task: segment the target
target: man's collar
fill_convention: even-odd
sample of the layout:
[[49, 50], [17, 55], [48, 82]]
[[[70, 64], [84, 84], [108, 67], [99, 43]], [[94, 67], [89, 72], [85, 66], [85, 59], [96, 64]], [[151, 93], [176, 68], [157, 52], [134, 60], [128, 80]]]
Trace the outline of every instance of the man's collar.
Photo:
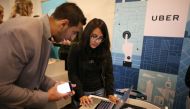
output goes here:
[[43, 23], [43, 29], [44, 27], [43, 32], [43, 33], [48, 40], [51, 36], [50, 26], [49, 17], [50, 16], [46, 15], [41, 18]]

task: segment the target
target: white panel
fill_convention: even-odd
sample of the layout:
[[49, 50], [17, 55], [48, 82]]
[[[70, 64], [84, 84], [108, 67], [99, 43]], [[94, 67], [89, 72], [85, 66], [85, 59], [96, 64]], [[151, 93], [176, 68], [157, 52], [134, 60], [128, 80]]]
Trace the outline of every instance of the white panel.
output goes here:
[[[189, 2], [190, 0], [148, 0], [147, 7], [146, 19], [145, 26], [145, 30], [144, 35], [147, 36], [158, 36], [177, 37], [183, 37], [188, 13]], [[152, 18], [153, 15], [155, 19], [156, 15], [157, 16], [157, 20], [153, 21]]]

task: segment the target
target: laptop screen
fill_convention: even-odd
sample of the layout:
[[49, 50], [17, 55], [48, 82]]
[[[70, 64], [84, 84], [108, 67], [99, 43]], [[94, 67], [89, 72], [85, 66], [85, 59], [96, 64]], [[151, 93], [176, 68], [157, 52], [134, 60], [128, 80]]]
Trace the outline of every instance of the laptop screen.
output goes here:
[[116, 105], [114, 109], [119, 109], [126, 103], [128, 98], [129, 98], [130, 94], [130, 93], [132, 90], [133, 86], [132, 86], [125, 92], [124, 93], [122, 97], [121, 96], [120, 102]]

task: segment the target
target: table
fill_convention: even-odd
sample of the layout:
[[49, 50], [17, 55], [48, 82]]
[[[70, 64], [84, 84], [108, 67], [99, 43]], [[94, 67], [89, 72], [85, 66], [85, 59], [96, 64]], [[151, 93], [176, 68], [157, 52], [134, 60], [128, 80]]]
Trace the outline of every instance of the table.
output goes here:
[[127, 103], [133, 105], [141, 107], [148, 109], [161, 109], [161, 108], [155, 105], [143, 100], [137, 99], [128, 98]]

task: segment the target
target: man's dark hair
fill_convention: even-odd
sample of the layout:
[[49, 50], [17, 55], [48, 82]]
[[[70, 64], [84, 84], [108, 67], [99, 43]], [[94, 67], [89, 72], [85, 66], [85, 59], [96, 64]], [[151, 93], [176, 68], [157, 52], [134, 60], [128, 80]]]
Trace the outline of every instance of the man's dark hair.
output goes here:
[[53, 14], [52, 15], [54, 18], [58, 20], [67, 19], [69, 20], [69, 26], [76, 26], [80, 23], [82, 23], [84, 26], [86, 23], [86, 19], [81, 9], [74, 3], [70, 3], [66, 2], [68, 3], [64, 3], [57, 7]]

